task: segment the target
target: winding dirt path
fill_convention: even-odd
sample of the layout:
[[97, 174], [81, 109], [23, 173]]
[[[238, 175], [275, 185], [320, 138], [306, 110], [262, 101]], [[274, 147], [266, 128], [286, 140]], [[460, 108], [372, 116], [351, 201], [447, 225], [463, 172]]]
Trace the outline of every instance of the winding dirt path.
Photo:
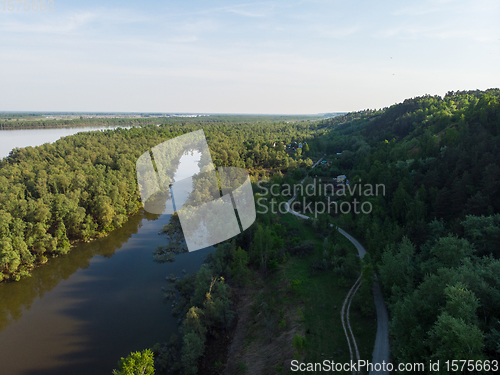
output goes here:
[[[356, 341], [350, 324], [350, 311], [351, 303], [355, 294], [356, 294], [358, 290], [362, 283], [362, 278], [353, 293], [349, 302], [346, 314], [347, 319], [347, 323], [351, 337], [352, 337], [354, 349], [356, 354], [356, 358], [359, 363], [360, 360], [360, 356]], [[360, 278], [363, 277], [361, 273]]]
[[[377, 364], [388, 363], [390, 359], [389, 330], [389, 322], [388, 313], [378, 281], [377, 275], [375, 275], [376, 280], [372, 290], [376, 309], [377, 319], [377, 328], [376, 337], [371, 364]], [[361, 285], [361, 274], [360, 276], [349, 292], [342, 306], [341, 315], [342, 323], [348, 343], [351, 359], [353, 361], [353, 357], [352, 346], [354, 346], [358, 361], [360, 358], [358, 348], [350, 325], [349, 314], [350, 307], [353, 297]], [[359, 257], [363, 258], [366, 253], [365, 249], [356, 239], [340, 228], [336, 228], [343, 235], [355, 246], [358, 251]], [[294, 196], [288, 201], [286, 206], [289, 213], [304, 219], [310, 219], [310, 217], [291, 210], [291, 205], [297, 197], [299, 188], [297, 189]], [[388, 375], [389, 371], [370, 371], [369, 375]], [[311, 169], [320, 163], [323, 159], [322, 157], [313, 165]], [[346, 321], [349, 330], [350, 336], [346, 331]], [[347, 311], [344, 310], [347, 304]], [[351, 347], [351, 337], [352, 339], [352, 345]], [[304, 178], [301, 183], [306, 179]]]
[[[362, 282], [362, 275], [360, 275], [353, 286], [349, 291], [343, 303], [341, 311], [341, 319], [343, 327], [344, 332], [347, 340], [350, 353], [350, 358], [352, 362], [354, 360], [352, 347], [356, 348], [355, 349], [356, 357], [355, 361], [359, 361], [360, 358], [358, 349], [355, 338], [352, 331], [350, 324], [349, 316], [349, 312], [351, 304], [353, 297], [359, 288]], [[347, 331], [346, 326], [347, 325], [350, 335]], [[345, 310], [347, 305], [347, 311]], [[352, 339], [352, 345], [350, 344]]]

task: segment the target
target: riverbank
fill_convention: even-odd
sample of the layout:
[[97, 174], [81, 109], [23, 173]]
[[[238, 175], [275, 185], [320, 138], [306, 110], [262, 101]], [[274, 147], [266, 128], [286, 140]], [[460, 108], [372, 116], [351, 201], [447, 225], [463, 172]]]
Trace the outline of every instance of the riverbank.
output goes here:
[[104, 232], [101, 232], [96, 236], [86, 239], [69, 240], [69, 246], [66, 252], [47, 254], [48, 256], [41, 257], [40, 260], [28, 266], [24, 265], [21, 269], [18, 269], [17, 273], [11, 274], [9, 278], [0, 278], [0, 285], [12, 282], [17, 282], [27, 277], [31, 277], [32, 272], [36, 269], [50, 263], [49, 260], [69, 255], [73, 249], [84, 243], [91, 243], [99, 239], [105, 238], [118, 229], [119, 229], [134, 216], [148, 216], [152, 219], [157, 218], [161, 215], [150, 214], [145, 212], [141, 205], [133, 214], [127, 216], [127, 220], [118, 227], [109, 230]]
[[[177, 331], [178, 318], [171, 316], [171, 305], [164, 303], [161, 289], [165, 284], [165, 278], [169, 273], [182, 278], [182, 270], [191, 273], [199, 269], [207, 252], [201, 251], [177, 255], [174, 263], [156, 263], [153, 258], [153, 252], [157, 247], [165, 245], [167, 239], [158, 233], [168, 222], [168, 215], [154, 219], [141, 210], [124, 224], [104, 237], [76, 244], [67, 255], [51, 259], [42, 267], [38, 267], [32, 271], [32, 276], [17, 282], [0, 285], [0, 362], [2, 366], [1, 374], [20, 375], [33, 372], [42, 375], [90, 374], [109, 375], [119, 359], [126, 356], [132, 351], [153, 347], [155, 343], [166, 340]], [[147, 312], [147, 319], [139, 318]]]

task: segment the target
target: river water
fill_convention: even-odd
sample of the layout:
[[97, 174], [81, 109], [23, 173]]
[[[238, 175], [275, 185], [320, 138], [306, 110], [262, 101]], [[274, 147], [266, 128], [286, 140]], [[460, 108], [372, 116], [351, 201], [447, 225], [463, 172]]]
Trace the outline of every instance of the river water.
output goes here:
[[[32, 277], [14, 283], [0, 284], [0, 375], [60, 375], [75, 374], [110, 375], [118, 360], [133, 351], [151, 347], [157, 342], [166, 341], [177, 329], [177, 320], [171, 316], [171, 304], [163, 302], [161, 287], [168, 285], [164, 277], [172, 273], [179, 276], [199, 269], [209, 249], [178, 255], [174, 263], [157, 264], [153, 259], [153, 250], [167, 242], [166, 235], [157, 235], [163, 225], [168, 224], [170, 215], [156, 215], [140, 212], [130, 218], [124, 226], [112, 232], [106, 237], [87, 243], [78, 243], [68, 255], [52, 259], [46, 264], [34, 270]], [[186, 168], [194, 168], [197, 153], [181, 157], [178, 171], [186, 172]], [[69, 129], [39, 129], [25, 132], [65, 131]], [[5, 131], [0, 131], [1, 140]], [[10, 148], [18, 145], [11, 143]]]
[[[78, 133], [78, 132], [111, 129], [117, 128], [118, 126], [90, 126], [86, 127], [70, 127], [60, 128], [22, 129], [0, 130], [0, 159], [8, 156], [11, 150], [16, 147], [22, 148], [29, 146], [35, 147], [47, 143], [52, 143], [62, 137]], [[129, 126], [123, 126], [123, 128], [129, 128]]]

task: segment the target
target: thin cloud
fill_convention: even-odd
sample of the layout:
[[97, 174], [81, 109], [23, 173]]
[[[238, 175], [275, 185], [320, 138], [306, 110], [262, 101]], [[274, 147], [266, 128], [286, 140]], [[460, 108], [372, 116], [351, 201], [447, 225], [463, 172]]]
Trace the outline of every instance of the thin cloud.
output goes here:
[[420, 39], [436, 39], [441, 40], [456, 39], [473, 41], [483, 43], [495, 41], [496, 36], [490, 34], [487, 30], [473, 29], [461, 29], [451, 26], [427, 27], [407, 26], [409, 27], [396, 27], [382, 30], [372, 35], [376, 38], [388, 38], [409, 39], [413, 40]]
[[0, 30], [13, 33], [61, 34], [73, 33], [82, 30], [86, 30], [88, 26], [93, 25], [97, 26], [115, 24], [126, 24], [152, 21], [150, 17], [126, 11], [100, 8], [92, 12], [75, 12], [67, 14], [51, 14], [50, 17], [44, 17], [41, 22], [39, 16], [34, 23], [32, 18], [27, 19], [14, 16], [12, 21], [6, 20], [0, 23]]
[[409, 8], [405, 8], [397, 10], [391, 13], [392, 15], [397, 16], [418, 16], [427, 15], [433, 13], [439, 12], [440, 10], [439, 8], [419, 7], [407, 7]]
[[352, 26], [348, 27], [342, 28], [320, 27], [317, 27], [316, 30], [321, 37], [336, 39], [342, 39], [352, 35], [356, 33], [360, 30], [360, 26]]
[[188, 43], [193, 43], [199, 40], [196, 36], [180, 36], [178, 37], [172, 37], [167, 39], [167, 42], [179, 44]]
[[219, 27], [218, 23], [213, 20], [209, 19], [204, 19], [193, 22], [190, 22], [178, 25], [174, 23], [173, 28], [175, 29], [185, 31], [191, 33], [200, 33], [217, 30]]
[[220, 7], [204, 10], [200, 12], [200, 14], [213, 13], [230, 13], [252, 18], [261, 18], [270, 16], [273, 12], [276, 6], [272, 3], [250, 3], [248, 4], [238, 4], [224, 7]]
[[96, 14], [89, 12], [81, 12], [64, 18], [61, 23], [59, 19], [46, 22], [31, 23], [16, 21], [9, 21], [0, 23], [0, 30], [13, 33], [28, 33], [47, 34], [45, 33], [54, 34], [63, 34], [73, 32], [91, 23], [96, 19]]

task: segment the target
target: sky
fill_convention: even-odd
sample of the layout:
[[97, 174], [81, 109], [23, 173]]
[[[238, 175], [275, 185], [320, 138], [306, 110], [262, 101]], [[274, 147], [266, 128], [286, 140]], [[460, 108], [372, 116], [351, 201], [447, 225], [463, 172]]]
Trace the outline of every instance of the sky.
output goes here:
[[0, 111], [87, 111], [294, 114], [311, 114], [384, 108], [408, 98], [428, 94], [441, 96], [452, 90], [470, 90], [500, 87], [500, 0], [463, 1], [459, 0], [386, 1], [284, 0], [255, 2], [234, 0], [94, 1], [53, 0], [50, 11], [17, 10], [18, 2], [12, 2], [16, 10], [10, 11], [0, 3]]

